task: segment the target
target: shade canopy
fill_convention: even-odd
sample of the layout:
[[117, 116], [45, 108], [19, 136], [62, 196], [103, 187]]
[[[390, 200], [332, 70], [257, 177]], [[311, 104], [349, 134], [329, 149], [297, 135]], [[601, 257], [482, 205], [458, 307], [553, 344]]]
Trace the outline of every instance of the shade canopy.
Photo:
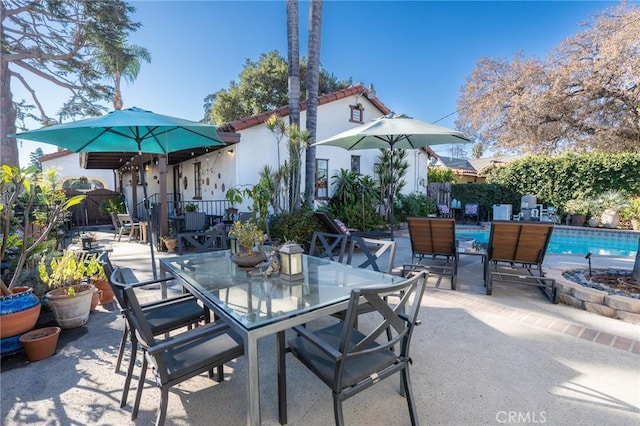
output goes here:
[[[158, 114], [134, 107], [123, 110], [115, 110], [103, 116], [50, 126], [27, 132], [9, 135], [16, 138], [32, 140], [59, 146], [75, 152], [95, 152], [99, 153], [116, 152], [136, 152], [140, 154], [164, 154], [187, 149], [208, 146], [222, 146], [226, 145], [218, 135], [216, 126]], [[149, 226], [149, 242], [154, 280], [157, 277], [153, 244], [153, 227]], [[141, 176], [145, 203], [146, 216], [150, 221], [150, 217], [147, 189], [144, 172]], [[139, 155], [140, 169], [142, 169], [142, 155]]]
[[32, 140], [59, 146], [75, 152], [135, 152], [151, 154], [167, 154], [171, 152], [200, 147], [225, 145], [217, 132], [216, 126], [158, 114], [135, 107], [113, 111], [103, 116], [54, 125], [31, 131], [9, 135], [16, 138]]
[[[324, 145], [340, 147], [349, 150], [372, 149], [417, 149], [435, 145], [469, 142], [471, 141], [461, 132], [423, 122], [404, 115], [390, 114], [365, 124], [340, 133], [323, 141], [317, 142], [312, 146]], [[389, 194], [391, 239], [394, 240], [394, 183], [391, 181]], [[393, 151], [391, 151], [390, 170], [393, 166]]]
[[371, 149], [416, 149], [434, 145], [470, 142], [461, 132], [423, 122], [404, 115], [390, 114], [377, 119], [365, 124], [340, 133], [325, 140], [315, 143], [314, 146], [322, 145], [337, 146], [348, 150]]

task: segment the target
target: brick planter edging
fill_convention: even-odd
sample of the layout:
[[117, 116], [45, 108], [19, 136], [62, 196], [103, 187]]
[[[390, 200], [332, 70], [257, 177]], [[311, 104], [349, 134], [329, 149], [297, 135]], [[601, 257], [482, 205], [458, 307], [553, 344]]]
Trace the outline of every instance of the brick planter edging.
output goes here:
[[586, 310], [601, 315], [640, 325], [640, 299], [635, 299], [617, 295], [609, 295], [607, 292], [586, 287], [566, 279], [563, 275], [561, 270], [547, 270], [545, 275], [556, 280], [556, 287], [559, 294], [560, 302], [576, 308]]

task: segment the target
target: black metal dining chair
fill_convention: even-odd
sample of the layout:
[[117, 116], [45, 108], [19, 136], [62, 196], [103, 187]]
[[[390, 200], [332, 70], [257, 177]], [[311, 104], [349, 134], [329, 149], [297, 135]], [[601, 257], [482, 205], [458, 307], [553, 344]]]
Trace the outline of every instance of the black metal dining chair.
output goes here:
[[330, 260], [342, 263], [345, 255], [347, 244], [347, 236], [343, 234], [336, 234], [325, 232], [321, 232], [315, 231], [312, 236], [309, 252], [309, 255], [321, 258], [327, 258]]
[[[412, 426], [418, 424], [418, 420], [409, 371], [409, 365], [412, 361], [409, 354], [411, 340], [415, 326], [420, 324], [417, 318], [425, 286], [426, 272], [423, 271], [399, 283], [389, 286], [358, 289], [352, 290], [344, 321], [332, 325], [313, 332], [304, 327], [293, 327], [298, 336], [288, 341], [288, 350], [332, 390], [336, 426], [344, 424], [342, 405], [345, 400], [364, 390], [397, 372], [401, 373], [401, 385], [406, 397]], [[374, 307], [376, 318], [367, 324], [372, 331], [364, 332], [354, 326], [359, 313], [358, 306], [365, 302]], [[379, 338], [386, 329], [391, 329], [392, 338], [385, 341]], [[385, 299], [390, 294], [399, 295], [397, 302], [393, 306]]]
[[[178, 296], [146, 303], [141, 305], [141, 311], [149, 325], [151, 332], [156, 336], [171, 332], [182, 328], [189, 327], [202, 322], [206, 323], [210, 322], [210, 311], [199, 304], [196, 298], [189, 293]], [[136, 288], [160, 284], [173, 279], [174, 277], [138, 282], [129, 269], [113, 268], [110, 262], [104, 262], [105, 272], [109, 278], [110, 285], [121, 308], [121, 313], [125, 319], [125, 323], [115, 368], [116, 374], [120, 369], [127, 341], [131, 341], [131, 353], [121, 400], [121, 408], [126, 405], [129, 390], [138, 349], [138, 339], [132, 327], [126, 306], [125, 288], [129, 286]]]
[[151, 364], [155, 382], [160, 389], [161, 394], [156, 422], [156, 426], [163, 425], [166, 419], [169, 391], [171, 387], [206, 371], [213, 377], [212, 370], [218, 368], [218, 381], [223, 380], [220, 372], [224, 364], [245, 354], [241, 338], [234, 333], [226, 324], [220, 322], [207, 324], [160, 341], [155, 340], [153, 329], [137, 299], [134, 287], [128, 286], [125, 289], [125, 299], [127, 314], [133, 329], [138, 336], [144, 355], [136, 397], [132, 412], [132, 420], [137, 417], [141, 397], [145, 382], [148, 366]]

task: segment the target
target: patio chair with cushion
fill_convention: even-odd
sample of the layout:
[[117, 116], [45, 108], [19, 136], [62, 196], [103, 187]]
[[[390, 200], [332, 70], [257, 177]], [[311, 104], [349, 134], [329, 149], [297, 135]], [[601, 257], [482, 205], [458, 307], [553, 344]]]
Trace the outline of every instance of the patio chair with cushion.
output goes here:
[[[131, 325], [135, 332], [139, 336], [144, 355], [136, 397], [132, 412], [132, 419], [136, 418], [149, 364], [151, 364], [155, 382], [160, 389], [160, 399], [156, 425], [164, 425], [170, 388], [188, 379], [208, 371], [211, 378], [213, 369], [217, 367], [220, 372], [224, 364], [237, 358], [244, 354], [242, 339], [231, 330], [228, 325], [219, 322], [207, 324], [160, 341], [156, 341], [154, 330], [137, 298], [133, 287], [129, 286], [125, 288], [126, 309]], [[218, 382], [223, 379], [219, 375]]]
[[[151, 332], [155, 336], [167, 333], [202, 322], [208, 323], [210, 319], [209, 310], [202, 307], [194, 296], [190, 294], [184, 294], [179, 296], [150, 302], [140, 305], [142, 314], [149, 325]], [[118, 353], [115, 370], [119, 371], [123, 357], [127, 340], [131, 342], [131, 354], [121, 401], [121, 407], [125, 407], [132, 377], [138, 348], [138, 339], [131, 324], [130, 318], [126, 309], [126, 297], [124, 291], [126, 287], [141, 288], [159, 284], [173, 279], [173, 277], [146, 281], [137, 281], [131, 270], [127, 268], [123, 269], [112, 266], [107, 260], [103, 265], [113, 292], [121, 308], [121, 313], [125, 319], [124, 329]]]
[[558, 296], [555, 279], [544, 277], [542, 267], [548, 243], [552, 235], [554, 224], [546, 222], [529, 222], [495, 221], [492, 222], [487, 253], [487, 262], [485, 262], [485, 273], [486, 293], [491, 296], [494, 283], [507, 284], [527, 284], [539, 287], [553, 303], [558, 303]]
[[448, 218], [449, 217], [453, 217], [451, 210], [447, 204], [438, 204], [437, 207], [439, 217], [444, 217]]
[[[370, 268], [375, 271], [384, 272], [388, 274], [393, 274], [396, 246], [396, 242], [393, 241], [359, 237], [352, 237], [346, 263], [353, 266], [356, 262], [358, 268]], [[359, 314], [366, 314], [375, 311], [375, 307], [367, 303], [360, 306], [358, 310]], [[345, 319], [347, 311], [342, 311], [332, 314], [332, 316], [341, 320]], [[391, 331], [387, 330], [389, 340], [391, 340]], [[377, 263], [386, 259], [386, 265]], [[358, 251], [365, 257], [355, 255]], [[357, 317], [353, 326], [357, 327]], [[359, 260], [355, 261], [358, 256]]]
[[432, 272], [436, 272], [443, 275], [451, 275], [451, 289], [455, 291], [457, 276], [458, 256], [456, 244], [455, 227], [455, 219], [451, 218], [443, 218], [409, 217], [407, 221], [409, 232], [413, 262], [425, 266]]
[[331, 214], [327, 212], [315, 211], [314, 214], [318, 221], [324, 226], [326, 231], [335, 234], [343, 234], [349, 236], [359, 236], [371, 238], [388, 238], [391, 236], [390, 232], [384, 231], [360, 231], [347, 229], [347, 227], [338, 220], [333, 218]]
[[464, 206], [462, 221], [463, 223], [467, 223], [467, 218], [469, 218], [471, 223], [479, 224], [479, 203], [466, 203]]
[[[344, 321], [329, 326], [313, 332], [304, 327], [294, 327], [298, 337], [288, 341], [289, 351], [331, 389], [334, 403], [334, 415], [336, 425], [344, 425], [342, 405], [345, 400], [398, 372], [401, 374], [401, 384], [406, 396], [409, 414], [412, 425], [418, 424], [418, 419], [409, 372], [409, 365], [412, 361], [409, 353], [411, 340], [415, 326], [420, 324], [417, 317], [425, 287], [425, 271], [397, 284], [383, 287], [356, 289], [352, 290]], [[359, 313], [359, 305], [365, 303], [373, 306], [375, 314], [367, 328], [370, 332], [363, 332], [354, 325]], [[396, 303], [391, 305], [384, 299], [389, 294], [400, 295]], [[392, 330], [392, 338], [383, 342], [380, 337], [383, 332], [388, 329]]]
[[343, 234], [336, 234], [317, 231], [313, 233], [309, 253], [309, 255], [322, 258], [327, 258], [330, 260], [342, 263], [344, 258], [347, 242], [347, 236]]

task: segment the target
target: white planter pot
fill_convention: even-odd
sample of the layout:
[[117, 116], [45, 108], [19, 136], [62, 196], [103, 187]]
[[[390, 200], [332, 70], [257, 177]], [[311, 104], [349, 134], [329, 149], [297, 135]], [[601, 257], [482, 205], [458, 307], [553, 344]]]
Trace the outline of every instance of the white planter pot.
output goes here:
[[75, 296], [68, 296], [66, 293], [67, 288], [54, 289], [48, 292], [46, 296], [56, 321], [61, 328], [66, 329], [79, 327], [85, 324], [88, 320], [90, 312], [92, 297], [95, 291], [95, 286], [87, 284], [80, 284], [72, 286], [75, 290]]
[[602, 225], [606, 228], [615, 228], [618, 226], [620, 219], [620, 215], [616, 210], [608, 209], [603, 213], [601, 217], [601, 221]]

